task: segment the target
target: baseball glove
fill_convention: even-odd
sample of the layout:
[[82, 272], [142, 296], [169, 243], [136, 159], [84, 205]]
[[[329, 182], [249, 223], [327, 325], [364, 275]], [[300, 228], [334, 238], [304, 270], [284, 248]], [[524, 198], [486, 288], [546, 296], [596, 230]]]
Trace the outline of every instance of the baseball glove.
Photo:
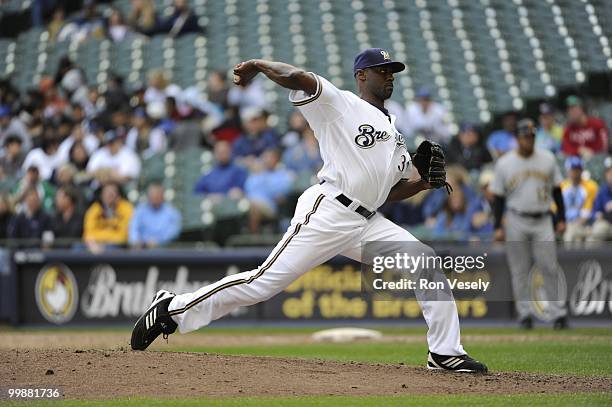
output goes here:
[[418, 147], [416, 152], [412, 157], [412, 161], [419, 173], [422, 179], [430, 184], [434, 188], [438, 188], [445, 187], [449, 195], [452, 191], [452, 188], [446, 180], [445, 157], [443, 150], [438, 144], [425, 140]]

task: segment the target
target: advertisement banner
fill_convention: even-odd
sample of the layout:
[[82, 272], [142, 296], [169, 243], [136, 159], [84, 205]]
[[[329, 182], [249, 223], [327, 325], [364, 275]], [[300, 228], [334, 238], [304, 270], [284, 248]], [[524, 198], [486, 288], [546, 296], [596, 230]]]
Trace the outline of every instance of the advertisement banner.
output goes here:
[[[255, 268], [265, 260], [269, 250], [247, 249], [209, 252], [190, 251], [114, 252], [99, 256], [67, 251], [31, 252], [18, 252], [14, 254], [19, 323], [29, 324], [80, 325], [107, 323], [133, 323], [149, 304], [156, 291], [163, 288], [176, 293], [190, 292], [229, 275]], [[265, 302], [237, 310], [226, 318], [242, 320], [275, 320], [298, 321], [335, 320], [400, 320], [422, 318], [418, 303], [412, 290], [402, 290], [400, 296], [389, 290], [372, 290], [372, 278], [361, 264], [342, 257], [338, 257], [305, 273], [282, 292]], [[612, 318], [612, 251], [604, 249], [558, 250], [559, 280], [552, 291], [546, 287], [546, 276], [538, 262], [529, 265], [527, 291], [519, 298], [528, 302], [536, 318], [547, 320], [547, 304], [556, 301], [567, 302], [571, 318]], [[436, 246], [436, 253], [447, 258], [454, 256], [486, 256], [485, 267], [478, 267], [473, 274], [452, 272], [443, 275], [450, 281], [460, 317], [475, 319], [510, 319], [514, 317], [513, 284], [505, 247], [485, 247], [481, 245], [476, 249], [464, 246]], [[373, 277], [386, 275], [374, 272]]]

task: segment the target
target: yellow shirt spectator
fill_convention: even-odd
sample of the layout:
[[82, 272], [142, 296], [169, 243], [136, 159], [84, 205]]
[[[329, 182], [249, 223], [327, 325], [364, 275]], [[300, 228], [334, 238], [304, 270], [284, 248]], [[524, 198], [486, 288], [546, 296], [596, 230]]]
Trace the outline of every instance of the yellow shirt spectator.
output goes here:
[[126, 200], [120, 199], [114, 211], [110, 214], [105, 215], [104, 209], [100, 203], [96, 202], [90, 206], [86, 213], [84, 221], [84, 240], [94, 240], [101, 243], [124, 244], [128, 242], [128, 229], [133, 210], [133, 206]]
[[103, 187], [100, 197], [100, 202], [96, 202], [92, 204], [85, 214], [83, 238], [92, 252], [102, 252], [105, 244], [120, 245], [127, 243], [129, 226], [133, 211], [133, 205], [119, 195], [119, 187], [115, 184], [108, 184]]
[[594, 202], [599, 187], [595, 181], [588, 179], [581, 179], [578, 185], [574, 185], [571, 180], [567, 179], [560, 184], [563, 193], [564, 201], [566, 208], [566, 221], [573, 221], [579, 218], [589, 219], [591, 215]]

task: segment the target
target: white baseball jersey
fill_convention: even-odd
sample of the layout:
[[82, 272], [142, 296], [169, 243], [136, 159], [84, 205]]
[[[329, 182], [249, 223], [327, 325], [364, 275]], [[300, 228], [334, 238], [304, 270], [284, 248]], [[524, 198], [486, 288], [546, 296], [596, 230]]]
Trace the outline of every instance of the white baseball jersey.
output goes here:
[[358, 201], [370, 210], [376, 210], [384, 203], [392, 187], [402, 178], [408, 178], [411, 168], [411, 159], [406, 149], [403, 137], [394, 126], [395, 116], [388, 116], [379, 109], [349, 91], [340, 90], [327, 80], [317, 75], [313, 74], [317, 81], [317, 89], [314, 95], [309, 95], [302, 91], [292, 90], [289, 95], [289, 99], [302, 113], [310, 125], [319, 143], [321, 154], [324, 164], [318, 175], [319, 179], [329, 182], [353, 200]]
[[[392, 187], [402, 178], [407, 178], [411, 172], [411, 162], [402, 137], [394, 127], [394, 120], [377, 108], [349, 92], [339, 90], [326, 80], [315, 75], [318, 88], [313, 96], [300, 91], [291, 91], [289, 98], [301, 111], [313, 129], [319, 144], [324, 165], [318, 176], [327, 183], [313, 185], [300, 196], [290, 225], [283, 237], [260, 267], [228, 276], [218, 282], [205, 286], [194, 292], [181, 294], [174, 297], [167, 308], [181, 333], [189, 332], [204, 326], [241, 306], [248, 306], [267, 299], [283, 290], [301, 275], [339, 254], [361, 262], [363, 243], [374, 241], [417, 242], [416, 238], [406, 230], [394, 224], [379, 213], [368, 219], [337, 201], [338, 191], [370, 210], [374, 210], [384, 203]], [[428, 346], [430, 351], [445, 355], [462, 355], [466, 352], [461, 345], [459, 323], [454, 301], [432, 301], [416, 295], [428, 325]]]
[[495, 175], [490, 187], [490, 191], [497, 195], [506, 197], [507, 207], [522, 212], [545, 212], [550, 209], [552, 202], [552, 189], [561, 183], [562, 177], [554, 156], [551, 152], [536, 148], [531, 156], [526, 158], [519, 155], [516, 150], [507, 153], [500, 158], [495, 167]]

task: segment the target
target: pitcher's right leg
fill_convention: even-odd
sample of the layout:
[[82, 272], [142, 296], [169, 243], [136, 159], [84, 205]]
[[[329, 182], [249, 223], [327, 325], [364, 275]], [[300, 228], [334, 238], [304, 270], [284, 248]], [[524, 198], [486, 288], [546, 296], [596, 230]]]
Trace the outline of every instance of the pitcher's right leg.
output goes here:
[[335, 203], [321, 193], [317, 184], [308, 190], [299, 198], [295, 215], [287, 232], [263, 264], [256, 269], [226, 277], [219, 281], [193, 292], [174, 296], [168, 304], [166, 300], [150, 308], [139, 320], [134, 328], [132, 340], [134, 349], [144, 349], [161, 333], [172, 333], [160, 328], [158, 320], [171, 325], [177, 324], [181, 333], [189, 332], [204, 326], [241, 306], [247, 306], [266, 300], [281, 291], [305, 272], [337, 255], [348, 245], [352, 245], [359, 236], [359, 229], [365, 224], [365, 220]]

